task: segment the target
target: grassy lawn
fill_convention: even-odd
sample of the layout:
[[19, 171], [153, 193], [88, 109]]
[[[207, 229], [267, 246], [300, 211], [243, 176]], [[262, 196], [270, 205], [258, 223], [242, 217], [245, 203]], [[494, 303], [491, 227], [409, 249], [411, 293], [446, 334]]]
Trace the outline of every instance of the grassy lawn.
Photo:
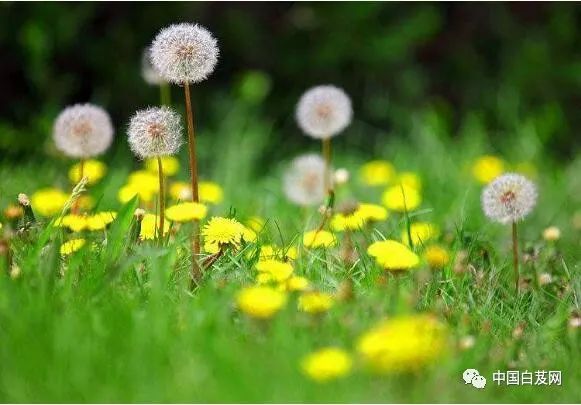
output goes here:
[[[380, 130], [357, 124], [334, 140], [334, 166], [348, 169], [350, 181], [337, 187], [337, 206], [349, 200], [381, 204], [384, 187], [365, 186], [359, 175], [361, 165], [372, 159], [388, 159], [399, 172], [414, 172], [421, 180], [421, 206], [409, 213], [409, 222], [430, 222], [440, 230], [432, 240], [412, 247], [422, 260], [416, 268], [398, 276], [381, 269], [365, 251], [373, 240], [401, 239], [408, 226], [405, 214], [390, 211], [388, 218], [349, 235], [356, 261], [347, 263], [342, 256], [349, 238], [337, 232], [338, 246], [326, 249], [309, 249], [302, 246], [302, 232], [316, 227], [321, 217], [316, 208], [300, 209], [285, 200], [281, 178], [292, 156], [285, 148], [265, 149], [272, 127], [258, 114], [231, 107], [217, 129], [200, 131], [200, 177], [218, 183], [225, 193], [220, 204], [209, 204], [205, 222], [213, 216], [233, 216], [243, 224], [256, 215], [266, 220], [255, 241], [230, 250], [205, 271], [199, 289], [189, 292], [191, 224], [174, 225], [163, 247], [154, 241], [137, 242], [131, 237], [138, 205], [153, 213], [156, 207], [136, 200], [121, 205], [116, 196], [130, 173], [143, 165], [133, 161], [124, 141], [102, 159], [109, 168], [103, 180], [87, 189], [96, 204], [92, 211], [116, 210], [117, 218], [105, 231], [75, 233], [50, 225], [50, 218], [40, 216], [32, 229], [10, 236], [12, 260], [19, 272], [5, 268], [0, 277], [0, 398], [1, 402], [567, 402], [578, 402], [581, 397], [579, 363], [579, 300], [580, 180], [581, 159], [560, 162], [547, 157], [546, 148], [532, 131], [517, 131], [499, 145], [489, 145], [483, 130], [469, 126], [453, 132], [440, 125], [433, 113], [418, 114], [408, 134], [382, 134], [367, 146], [363, 132]], [[437, 358], [410, 371], [385, 374], [373, 372], [356, 349], [360, 337], [384, 319], [429, 312], [445, 326], [445, 343], [437, 349]], [[297, 248], [298, 256], [292, 263], [294, 274], [308, 278], [312, 289], [333, 294], [333, 307], [317, 316], [297, 309], [298, 292], [288, 292], [285, 306], [269, 320], [256, 320], [239, 310], [235, 297], [242, 288], [256, 283], [257, 249], [265, 245]], [[521, 170], [538, 185], [539, 197], [534, 212], [519, 225], [522, 287], [515, 295], [509, 227], [489, 222], [481, 211], [480, 196], [484, 185], [475, 180], [470, 169], [477, 158], [490, 153], [502, 157], [510, 170]], [[18, 192], [30, 195], [42, 187], [56, 186], [68, 192], [73, 188], [66, 175], [71, 161], [36, 156], [20, 163], [0, 162], [0, 205], [16, 204]], [[300, 362], [309, 353], [332, 345], [350, 353], [354, 365], [346, 376], [320, 384], [304, 374]], [[562, 386], [498, 386], [491, 378], [495, 370], [561, 370]], [[425, 261], [425, 247], [437, 242], [451, 257], [442, 269], [432, 270]], [[468, 368], [476, 368], [489, 382], [482, 391], [463, 383], [462, 372]], [[58, 250], [64, 241], [81, 237], [87, 241], [81, 249], [63, 257]], [[180, 155], [181, 169], [168, 182], [189, 179], [185, 148]], [[558, 226], [562, 236], [556, 241], [543, 240], [543, 229]], [[5, 217], [2, 230], [7, 237], [12, 226]], [[544, 272], [552, 276], [549, 283], [537, 283]], [[318, 144], [313, 141], [310, 150], [318, 153]], [[126, 138], [121, 128], [116, 136]]]

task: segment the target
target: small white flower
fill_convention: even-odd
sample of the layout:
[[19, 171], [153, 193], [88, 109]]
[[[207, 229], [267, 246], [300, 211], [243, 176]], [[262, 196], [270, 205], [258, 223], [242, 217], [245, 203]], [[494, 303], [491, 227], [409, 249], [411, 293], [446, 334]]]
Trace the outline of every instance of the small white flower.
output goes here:
[[537, 198], [537, 191], [535, 185], [529, 180], [520, 174], [508, 173], [498, 177], [489, 184], [484, 190], [481, 198], [483, 210], [486, 216], [494, 221], [505, 224], [521, 220], [529, 214], [535, 206]]
[[153, 157], [171, 155], [177, 153], [182, 142], [182, 127], [180, 115], [169, 107], [151, 107], [144, 110], [137, 111], [131, 119], [128, 130], [128, 139], [130, 147], [134, 154], [143, 159]]
[[218, 61], [219, 51], [216, 40], [208, 30], [198, 24], [183, 23], [172, 25], [161, 30], [153, 41], [150, 50], [152, 64], [162, 77], [167, 81], [175, 84], [194, 83], [205, 80], [213, 71]]
[[344, 184], [348, 182], [350, 177], [350, 174], [348, 170], [344, 168], [340, 168], [335, 171], [334, 176], [334, 180], [335, 184], [340, 185]]
[[61, 112], [55, 121], [53, 131], [53, 137], [56, 147], [61, 151], [70, 157], [83, 159], [99, 155], [103, 153], [108, 149], [112, 142], [114, 130], [108, 113], [102, 108], [98, 106], [90, 104], [77, 104], [66, 108]]
[[305, 92], [300, 99], [297, 105], [296, 112], [296, 119], [299, 126], [305, 134], [317, 139], [324, 139], [332, 137], [338, 134], [342, 131], [350, 124], [352, 117], [352, 108], [350, 99], [342, 89], [331, 85], [323, 85], [314, 87]]
[[150, 49], [146, 48], [143, 52], [142, 57], [141, 70], [142, 76], [145, 82], [151, 85], [156, 85], [158, 86], [167, 82], [163, 79], [159, 73], [154, 67], [151, 62], [151, 58]]
[[313, 154], [308, 154], [297, 157], [293, 160], [290, 167], [285, 174], [283, 182], [285, 194], [290, 201], [298, 205], [305, 206], [310, 206], [319, 204], [324, 200], [325, 194], [324, 175], [325, 177], [325, 165], [324, 161], [319, 155]]

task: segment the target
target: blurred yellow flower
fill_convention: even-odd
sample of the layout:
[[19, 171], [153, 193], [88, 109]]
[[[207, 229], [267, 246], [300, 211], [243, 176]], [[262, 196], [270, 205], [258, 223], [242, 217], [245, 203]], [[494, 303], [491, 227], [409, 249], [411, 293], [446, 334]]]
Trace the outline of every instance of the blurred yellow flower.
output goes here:
[[[148, 240], [155, 239], [156, 236], [158, 236], [160, 224], [160, 220], [159, 216], [152, 214], [145, 214], [141, 222], [141, 227], [140, 238], [143, 240]], [[170, 226], [170, 222], [166, 220], [164, 223], [163, 235], [165, 235], [169, 232]]]
[[306, 292], [302, 294], [299, 298], [298, 302], [298, 306], [299, 310], [309, 313], [314, 314], [319, 314], [328, 311], [332, 307], [334, 303], [333, 296], [327, 293], [314, 291], [312, 292]]
[[364, 184], [372, 186], [382, 185], [386, 185], [390, 183], [395, 177], [395, 168], [390, 162], [382, 160], [376, 160], [365, 163], [360, 170], [360, 175], [362, 180]]
[[149, 202], [153, 200], [155, 193], [149, 189], [145, 188], [141, 188], [138, 186], [133, 184], [129, 184], [124, 186], [119, 190], [118, 195], [118, 200], [124, 204], [130, 201], [133, 197], [138, 196], [141, 201], [145, 202]]
[[341, 349], [333, 347], [327, 347], [312, 353], [307, 356], [302, 360], [301, 365], [303, 372], [309, 377], [318, 382], [323, 382], [346, 376], [352, 370], [352, 360], [349, 354], [345, 351]]
[[307, 278], [300, 276], [293, 276], [288, 279], [285, 283], [281, 284], [281, 287], [287, 291], [304, 291], [308, 289], [310, 285], [309, 281]]
[[66, 215], [61, 218], [59, 218], [54, 222], [54, 226], [59, 227], [64, 227], [69, 229], [74, 232], [79, 232], [86, 229], [87, 224], [87, 220], [85, 216], [81, 215], [69, 214], [71, 215]]
[[54, 188], [45, 188], [39, 190], [32, 194], [31, 201], [32, 208], [34, 212], [46, 217], [60, 214], [69, 197], [69, 195], [58, 189]]
[[385, 240], [372, 243], [368, 248], [367, 253], [371, 256], [375, 258], [377, 263], [385, 269], [393, 271], [399, 271], [408, 270], [415, 267], [419, 264], [419, 257], [405, 245], [393, 240]]
[[488, 155], [477, 158], [472, 167], [472, 173], [475, 179], [484, 184], [488, 183], [500, 175], [505, 172], [505, 162], [501, 158], [494, 156]]
[[434, 269], [440, 269], [444, 267], [449, 263], [450, 259], [450, 255], [448, 251], [444, 247], [437, 245], [432, 245], [427, 247], [424, 254], [427, 262], [430, 267]]
[[446, 349], [446, 328], [435, 317], [428, 315], [414, 315], [394, 318], [383, 322], [366, 333], [360, 338], [357, 344], [357, 350], [367, 364], [375, 371], [385, 373], [394, 373], [416, 371], [438, 360], [444, 353]]
[[337, 240], [334, 235], [330, 232], [324, 230], [316, 231], [318, 230], [313, 230], [304, 233], [303, 238], [303, 245], [306, 247], [315, 248], [324, 247], [326, 248], [336, 246]]
[[[90, 159], [83, 162], [83, 176], [87, 177], [89, 185], [95, 184], [103, 178], [107, 170], [106, 166], [103, 162], [96, 160]], [[72, 183], [77, 184], [81, 180], [80, 175], [80, 163], [75, 163], [69, 170], [68, 174], [69, 178]]]
[[105, 229], [108, 225], [114, 221], [118, 213], [111, 211], [105, 211], [103, 212], [99, 212], [87, 217], [87, 229], [93, 231]]
[[69, 255], [77, 251], [82, 247], [83, 247], [86, 243], [84, 239], [74, 239], [63, 243], [60, 247], [60, 254], [63, 256]]
[[174, 182], [170, 185], [169, 189], [169, 193], [172, 198], [177, 201], [185, 201], [193, 199], [191, 193], [191, 188], [189, 184], [185, 182], [177, 181], [179, 182]]
[[[161, 156], [162, 166], [162, 170], [164, 175], [170, 177], [175, 175], [179, 170], [180, 166], [179, 161], [176, 157], [172, 156]], [[150, 158], [145, 160], [145, 167], [148, 172], [154, 173], [157, 177], [158, 173], [158, 163], [157, 158]]]
[[273, 259], [260, 260], [256, 265], [256, 269], [261, 273], [269, 274], [271, 279], [277, 282], [281, 282], [287, 280], [291, 276], [293, 272], [293, 268], [291, 264], [277, 260]]
[[13, 220], [19, 218], [23, 216], [24, 212], [21, 206], [12, 204], [10, 204], [5, 208], [4, 213], [5, 218], [9, 220]]
[[420, 176], [416, 173], [412, 172], [403, 172], [398, 175], [397, 179], [397, 183], [403, 185], [404, 187], [415, 188], [418, 192], [421, 190], [422, 184]]
[[199, 197], [200, 201], [209, 203], [214, 204], [218, 204], [222, 201], [223, 197], [223, 191], [220, 185], [216, 183], [207, 181], [203, 181], [198, 184], [199, 190]]
[[[216, 183], [207, 181], [203, 181], [198, 184], [199, 201], [201, 202], [213, 204], [219, 204], [223, 198], [223, 189]], [[191, 188], [189, 183], [183, 182], [175, 182], [170, 185], [169, 192], [173, 199], [183, 201], [192, 200]]]
[[[415, 222], [410, 225], [410, 232], [412, 241], [414, 246], [419, 245], [425, 244], [429, 240], [438, 236], [439, 232], [438, 227], [434, 224], [426, 222]], [[409, 237], [407, 229], [402, 230], [401, 239], [404, 244], [409, 245]]]
[[382, 194], [382, 203], [389, 209], [400, 212], [411, 211], [417, 208], [421, 203], [421, 195], [417, 188], [407, 185], [399, 184], [390, 187]]
[[239, 292], [236, 299], [239, 309], [246, 314], [252, 317], [262, 319], [266, 319], [270, 318], [274, 315], [286, 304], [287, 298], [285, 293], [273, 288], [265, 286], [253, 286], [244, 288]]
[[360, 203], [354, 211], [348, 214], [339, 213], [334, 215], [330, 225], [333, 230], [339, 232], [346, 230], [359, 230], [366, 224], [370, 222], [376, 222], [385, 220], [388, 215], [387, 210], [383, 207], [379, 205], [364, 203]]
[[203, 204], [191, 202], [184, 202], [171, 206], [166, 209], [166, 217], [172, 221], [177, 222], [189, 222], [195, 220], [200, 220], [206, 217], [207, 211], [207, 207]]
[[555, 226], [550, 226], [543, 231], [543, 236], [544, 240], [549, 241], [554, 241], [559, 240], [561, 236], [561, 232], [559, 228]]

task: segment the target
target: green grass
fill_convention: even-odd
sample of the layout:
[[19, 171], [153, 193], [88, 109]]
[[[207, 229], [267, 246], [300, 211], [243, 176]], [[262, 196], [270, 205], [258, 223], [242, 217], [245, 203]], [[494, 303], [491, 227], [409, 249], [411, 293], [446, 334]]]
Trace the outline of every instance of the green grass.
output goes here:
[[[471, 270], [457, 275], [450, 266], [435, 274], [424, 266], [404, 277], [399, 301], [394, 306], [389, 287], [379, 282], [383, 273], [364, 252], [366, 242], [383, 236], [398, 239], [405, 226], [404, 217], [393, 212], [385, 223], [357, 238], [360, 260], [353, 268], [343, 265], [335, 250], [325, 253], [302, 250], [294, 271], [308, 277], [319, 289], [334, 292], [346, 278], [354, 281], [354, 300], [338, 302], [326, 315], [316, 319], [296, 310], [296, 297], [292, 297], [284, 310], [267, 323], [256, 322], [238, 312], [234, 304], [235, 293], [254, 279], [253, 263], [244, 251], [223, 257], [206, 273], [201, 288], [191, 295], [188, 290], [189, 250], [187, 225], [163, 248], [150, 243], [133, 244], [128, 236], [135, 202], [120, 208], [115, 194], [132, 168], [129, 152], [123, 147], [105, 158], [110, 170], [106, 178], [90, 191], [102, 208], [119, 210], [119, 216], [108, 232], [105, 246], [102, 232], [86, 236], [98, 246], [91, 250], [88, 246], [64, 260], [58, 253], [59, 243], [71, 236], [42, 222], [36, 229], [12, 239], [13, 258], [23, 272], [17, 280], [0, 274], [0, 402], [509, 402], [579, 402], [579, 331], [567, 326], [572, 313], [579, 310], [579, 230], [573, 226], [573, 216], [579, 205], [579, 157], [573, 162], [555, 162], [545, 157], [545, 148], [531, 131], [521, 131], [493, 149], [480, 131], [468, 128], [453, 138], [428, 114], [420, 116], [410, 133], [385, 135], [374, 147], [374, 157], [363, 152], [365, 140], [351, 135], [366, 131], [360, 124], [335, 140], [335, 165], [347, 167], [353, 176], [349, 184], [338, 191], [339, 202], [350, 198], [379, 203], [382, 190], [364, 187], [357, 179], [357, 167], [372, 157], [390, 159], [399, 170], [412, 170], [422, 175], [424, 200], [420, 210], [411, 214], [412, 220], [434, 221], [442, 230], [441, 240], [452, 252], [467, 251]], [[201, 174], [225, 187], [225, 202], [211, 209], [211, 214], [224, 216], [233, 211], [241, 221], [256, 213], [269, 221], [258, 243], [298, 244], [306, 219], [312, 228], [318, 219], [316, 209], [304, 212], [286, 202], [281, 191], [281, 174], [289, 157], [277, 151], [265, 157], [270, 124], [253, 115], [232, 108], [216, 131], [200, 133]], [[353, 352], [358, 336], [386, 316], [431, 311], [447, 324], [450, 334], [449, 350], [442, 360], [414, 375], [382, 376], [367, 373], [357, 358], [354, 372], [346, 378], [321, 385], [303, 376], [298, 364], [303, 356], [320, 347], [336, 345]], [[535, 212], [520, 226], [521, 245], [526, 252], [538, 252], [535, 260], [522, 264], [522, 276], [532, 279], [536, 271], [551, 273], [555, 282], [539, 289], [532, 286], [518, 296], [514, 294], [510, 252], [510, 228], [489, 223], [482, 215], [479, 200], [482, 187], [471, 178], [468, 167], [477, 155], [497, 152], [514, 164], [525, 160], [536, 166], [540, 197]], [[52, 184], [67, 188], [66, 161], [38, 158], [16, 164], [0, 163], [1, 207], [15, 201], [16, 194]], [[562, 387], [496, 387], [491, 380], [493, 370], [562, 370]], [[477, 368], [489, 381], [484, 391], [463, 384], [461, 376], [465, 368]], [[550, 224], [561, 228], [562, 239], [551, 245], [542, 240], [541, 231]], [[467, 334], [477, 337], [473, 349], [459, 350], [458, 341]], [[186, 154], [182, 154], [181, 179], [187, 179]], [[522, 338], [512, 337], [517, 325], [525, 326]]]

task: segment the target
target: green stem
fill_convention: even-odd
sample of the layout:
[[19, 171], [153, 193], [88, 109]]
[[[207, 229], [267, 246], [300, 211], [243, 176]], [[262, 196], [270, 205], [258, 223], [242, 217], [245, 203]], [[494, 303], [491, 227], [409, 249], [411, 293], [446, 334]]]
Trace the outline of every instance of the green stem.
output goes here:
[[158, 169], [159, 187], [159, 230], [158, 234], [160, 246], [162, 243], [164, 234], [165, 216], [165, 189], [163, 167], [161, 157], [157, 156]]

